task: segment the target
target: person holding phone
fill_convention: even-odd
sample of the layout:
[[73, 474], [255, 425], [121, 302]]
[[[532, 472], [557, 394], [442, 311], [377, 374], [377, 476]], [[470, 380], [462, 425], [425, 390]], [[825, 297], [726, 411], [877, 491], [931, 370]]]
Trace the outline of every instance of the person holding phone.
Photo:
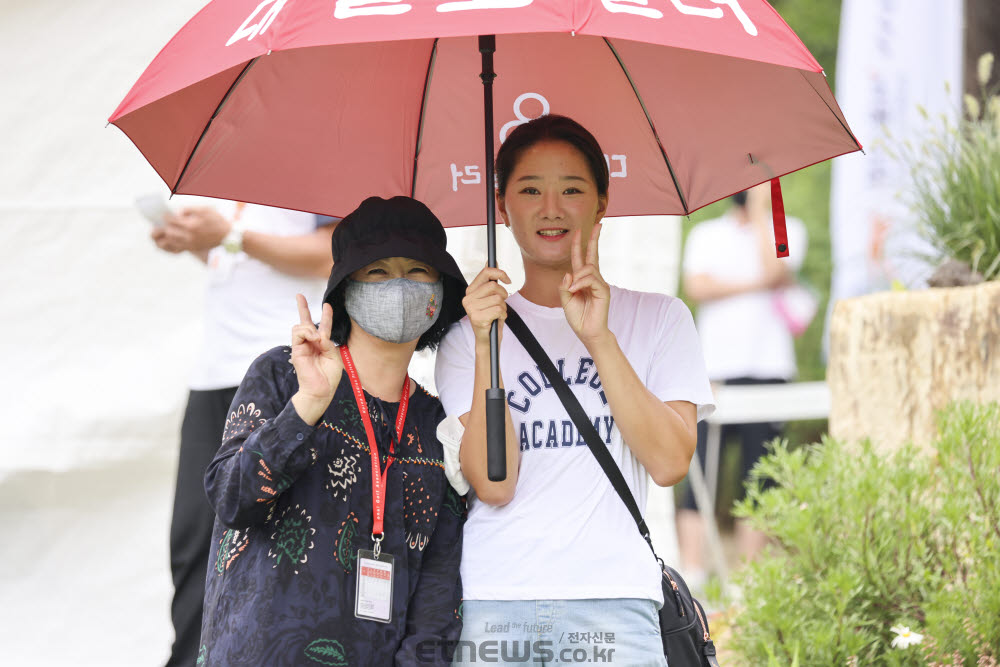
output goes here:
[[234, 397], [221, 446], [205, 476], [205, 489], [216, 516], [207, 577], [200, 659], [211, 665], [345, 664], [362, 666], [448, 664], [451, 656], [431, 650], [458, 640], [461, 591], [459, 572], [464, 502], [448, 485], [436, 429], [445, 416], [440, 402], [406, 375], [414, 350], [435, 347], [450, 325], [463, 315], [461, 300], [466, 284], [457, 265], [446, 249], [446, 235], [438, 219], [421, 203], [406, 197], [368, 198], [339, 224], [332, 237], [333, 263], [317, 327], [303, 295], [297, 297], [299, 320], [292, 329], [290, 346], [276, 347], [256, 358]]

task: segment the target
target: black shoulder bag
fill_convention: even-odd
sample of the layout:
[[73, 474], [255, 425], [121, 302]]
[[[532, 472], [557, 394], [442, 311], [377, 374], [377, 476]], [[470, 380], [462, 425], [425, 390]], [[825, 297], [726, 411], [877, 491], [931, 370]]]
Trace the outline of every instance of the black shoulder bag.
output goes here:
[[506, 324], [547, 378], [593, 454], [627, 508], [661, 568], [664, 603], [658, 614], [664, 653], [671, 667], [719, 667], [703, 607], [690, 593], [688, 587], [678, 572], [666, 565], [655, 553], [646, 524], [620, 470], [576, 398], [537, 340], [517, 313], [508, 304]]

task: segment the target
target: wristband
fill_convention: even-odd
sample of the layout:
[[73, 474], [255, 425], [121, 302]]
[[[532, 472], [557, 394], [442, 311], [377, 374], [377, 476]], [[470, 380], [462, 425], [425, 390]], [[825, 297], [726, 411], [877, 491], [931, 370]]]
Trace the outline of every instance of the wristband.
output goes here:
[[243, 250], [243, 237], [244, 229], [237, 223], [233, 223], [229, 231], [224, 238], [221, 244], [224, 250], [232, 254], [237, 254]]

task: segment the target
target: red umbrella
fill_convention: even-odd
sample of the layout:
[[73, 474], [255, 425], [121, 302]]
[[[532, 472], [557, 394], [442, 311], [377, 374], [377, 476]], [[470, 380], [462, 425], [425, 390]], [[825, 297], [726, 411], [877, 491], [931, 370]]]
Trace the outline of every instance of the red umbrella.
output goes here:
[[608, 152], [612, 180], [609, 215], [685, 214], [752, 185], [858, 148], [817, 62], [776, 12], [763, 0], [436, 0], [213, 0], [162, 49], [109, 119], [133, 141], [173, 192], [247, 201], [341, 216], [353, 209], [364, 195], [412, 195], [427, 203], [448, 227], [484, 223], [479, 213], [484, 197], [483, 106], [476, 35], [497, 34], [494, 136], [501, 142], [513, 124], [547, 111], [569, 115], [591, 130]]
[[[571, 116], [591, 130], [606, 150], [611, 176], [609, 215], [686, 214], [732, 193], [860, 147], [850, 131], [817, 62], [777, 13], [761, 0], [213, 0], [188, 22], [154, 59], [109, 120], [127, 134], [174, 193], [203, 195], [343, 216], [365, 196], [409, 194], [425, 202], [448, 227], [487, 223], [490, 264], [495, 266], [492, 183], [493, 144], [519, 123], [549, 111]], [[490, 411], [504, 407], [494, 350]], [[782, 216], [775, 215], [778, 254], [785, 254]], [[475, 81], [482, 72], [485, 86], [485, 129], [483, 95]], [[493, 34], [498, 78], [492, 86]], [[493, 422], [502, 442], [503, 418]], [[504, 462], [502, 443], [494, 460]]]

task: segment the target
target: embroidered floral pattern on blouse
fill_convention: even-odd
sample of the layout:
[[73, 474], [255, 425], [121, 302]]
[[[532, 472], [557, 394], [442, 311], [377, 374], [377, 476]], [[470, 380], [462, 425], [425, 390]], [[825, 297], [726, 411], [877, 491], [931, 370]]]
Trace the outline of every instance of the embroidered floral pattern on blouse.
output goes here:
[[335, 556], [345, 571], [349, 573], [353, 570], [357, 554], [353, 546], [354, 539], [358, 531], [359, 521], [354, 512], [350, 512], [343, 522], [337, 534], [336, 547], [336, 551]]
[[340, 421], [347, 426], [363, 430], [363, 424], [358, 410], [356, 400], [352, 399], [341, 399], [333, 401], [337, 408], [337, 412], [340, 417]]
[[358, 475], [361, 471], [360, 458], [358, 454], [346, 454], [346, 450], [342, 448], [339, 456], [333, 459], [327, 466], [329, 477], [325, 483], [325, 488], [330, 491], [333, 498], [347, 499], [349, 488], [357, 481]]
[[257, 408], [253, 402], [244, 404], [240, 404], [236, 410], [231, 412], [225, 423], [223, 438], [225, 440], [244, 434], [248, 434], [266, 423], [266, 419], [261, 417], [261, 411]]
[[406, 537], [407, 545], [409, 549], [416, 549], [419, 551], [423, 551], [429, 540], [429, 536], [416, 532], [408, 531]]
[[220, 542], [216, 557], [215, 568], [218, 575], [222, 575], [243, 552], [246, 548], [249, 542], [250, 527], [245, 529], [230, 529], [225, 532]]
[[[319, 426], [335, 432], [346, 440], [352, 443], [366, 454], [365, 460], [370, 456], [370, 447], [364, 442], [337, 426], [324, 421], [320, 422]], [[399, 457], [395, 459], [395, 464], [409, 464], [433, 466], [444, 470], [444, 460], [425, 457]], [[383, 465], [387, 459], [387, 453], [380, 451], [380, 455]]]
[[256, 475], [261, 486], [259, 488], [260, 494], [256, 502], [273, 503], [278, 495], [280, 495], [292, 482], [285, 476], [275, 476], [268, 465], [264, 460], [259, 452], [250, 452], [250, 454], [256, 457], [257, 463]]
[[349, 664], [347, 658], [347, 654], [343, 645], [337, 640], [326, 638], [321, 638], [313, 641], [305, 648], [304, 653], [307, 658], [312, 661], [323, 665], [327, 665], [333, 667], [345, 667]]
[[403, 507], [405, 523], [407, 527], [407, 544], [408, 548], [422, 551], [428, 542], [438, 511], [432, 504], [430, 494], [426, 491], [422, 477], [418, 475], [405, 475]]
[[407, 444], [412, 447], [415, 440], [416, 444], [418, 454], [423, 454], [423, 448], [420, 440], [419, 435], [415, 436], [411, 433], [406, 435], [407, 439]]
[[291, 562], [295, 574], [299, 573], [298, 565], [306, 563], [308, 559], [308, 551], [314, 547], [312, 537], [317, 531], [309, 525], [312, 519], [297, 503], [295, 506], [286, 508], [274, 522], [275, 528], [271, 536], [272, 544], [268, 552], [268, 556], [276, 561], [272, 567], [276, 568], [284, 562]]

